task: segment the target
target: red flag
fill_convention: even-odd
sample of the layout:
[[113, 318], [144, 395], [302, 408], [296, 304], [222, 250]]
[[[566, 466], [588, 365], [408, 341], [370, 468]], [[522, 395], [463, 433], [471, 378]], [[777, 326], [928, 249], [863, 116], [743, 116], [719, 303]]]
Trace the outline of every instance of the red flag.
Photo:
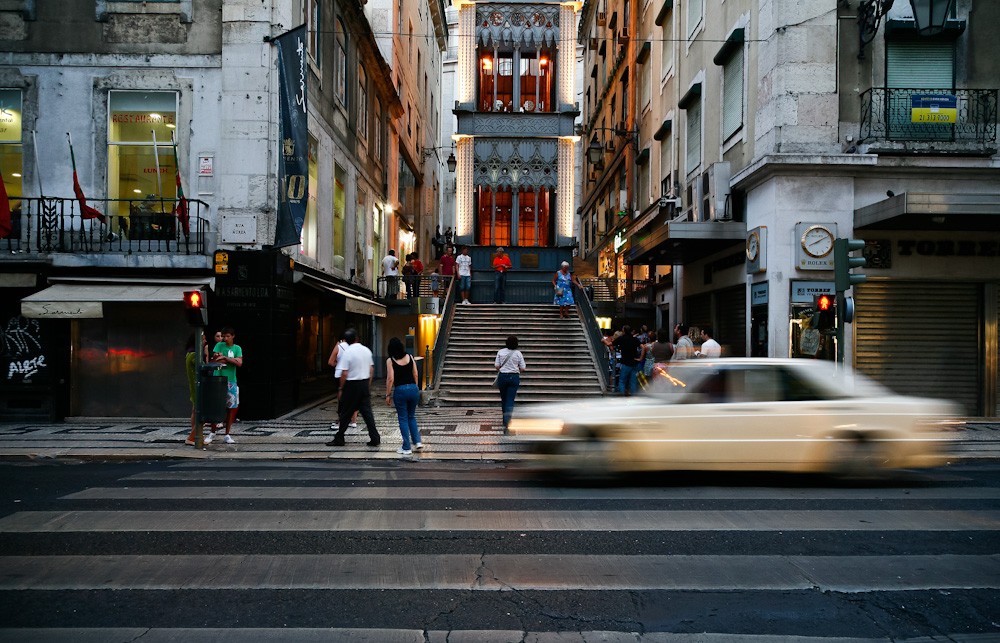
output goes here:
[[5, 185], [3, 179], [2, 174], [0, 174], [0, 239], [6, 238], [12, 232], [12, 225], [11, 212], [9, 200]]
[[97, 218], [103, 223], [107, 223], [107, 217], [95, 209], [87, 205], [85, 196], [79, 183], [77, 173], [74, 169], [73, 174], [73, 180], [74, 192], [80, 205], [81, 215], [84, 220]]
[[182, 187], [179, 169], [176, 173], [176, 182], [177, 202], [175, 205], [174, 212], [180, 222], [185, 237], [189, 237], [190, 232], [189, 225], [189, 216], [188, 203], [184, 195]]

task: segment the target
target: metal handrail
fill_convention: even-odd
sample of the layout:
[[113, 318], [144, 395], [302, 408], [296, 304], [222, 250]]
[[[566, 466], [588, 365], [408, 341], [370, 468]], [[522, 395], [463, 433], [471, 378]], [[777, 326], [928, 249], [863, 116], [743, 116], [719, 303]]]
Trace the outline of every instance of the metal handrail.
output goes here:
[[[382, 276], [377, 278], [376, 289], [376, 294], [378, 298], [386, 300], [406, 300], [409, 284], [416, 286], [415, 296], [426, 297], [433, 297], [433, 291], [431, 285], [432, 278], [430, 273], [423, 273], [412, 277], [413, 281], [408, 284], [403, 276], [391, 277]], [[451, 275], [438, 275], [439, 289], [449, 290], [455, 277]], [[394, 294], [390, 294], [390, 283], [395, 287]]]
[[652, 303], [651, 293], [655, 283], [652, 279], [621, 279], [593, 277], [580, 278], [581, 285], [592, 289], [593, 295], [592, 300], [613, 302], [622, 301], [629, 303]]
[[179, 220], [173, 211], [176, 202], [171, 199], [88, 199], [88, 204], [104, 215], [104, 220], [96, 218], [83, 219], [77, 199], [58, 197], [13, 197], [9, 199], [11, 207], [12, 232], [0, 241], [0, 251], [35, 254], [58, 253], [145, 253], [202, 255], [206, 253], [210, 223], [201, 214], [209, 210], [208, 204], [199, 200], [188, 200], [189, 234], [185, 235]]
[[441, 321], [432, 351], [432, 361], [433, 373], [429, 387], [437, 391], [443, 368], [444, 357], [447, 350], [450, 334], [450, 329], [456, 306], [458, 292], [455, 279], [451, 279], [444, 298]]
[[609, 382], [610, 366], [607, 348], [602, 341], [603, 336], [597, 323], [595, 314], [590, 300], [585, 289], [577, 289], [576, 300], [578, 309], [585, 328], [591, 351], [597, 363], [602, 386], [605, 391], [609, 390]]

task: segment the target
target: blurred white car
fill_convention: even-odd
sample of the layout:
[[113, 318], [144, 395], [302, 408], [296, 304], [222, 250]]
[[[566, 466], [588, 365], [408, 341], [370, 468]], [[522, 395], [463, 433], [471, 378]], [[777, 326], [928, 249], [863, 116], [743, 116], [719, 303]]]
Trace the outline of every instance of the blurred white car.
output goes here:
[[859, 374], [827, 362], [795, 359], [721, 359], [685, 361], [671, 364], [668, 370], [655, 372], [645, 393], [634, 397], [610, 397], [586, 403], [526, 405], [516, 413], [510, 427], [511, 433], [528, 443], [546, 465], [586, 475], [648, 470], [718, 470], [824, 472], [842, 475], [865, 475], [893, 469], [941, 466], [950, 460], [950, 443], [962, 423], [955, 419], [960, 409], [949, 401], [899, 396]]

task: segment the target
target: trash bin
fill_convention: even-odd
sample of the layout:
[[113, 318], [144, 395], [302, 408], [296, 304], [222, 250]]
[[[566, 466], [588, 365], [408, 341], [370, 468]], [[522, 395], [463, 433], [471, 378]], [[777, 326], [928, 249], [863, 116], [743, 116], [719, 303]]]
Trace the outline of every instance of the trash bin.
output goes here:
[[228, 378], [213, 375], [214, 367], [204, 366], [202, 370], [200, 385], [200, 391], [201, 421], [216, 424], [226, 421], [227, 409]]

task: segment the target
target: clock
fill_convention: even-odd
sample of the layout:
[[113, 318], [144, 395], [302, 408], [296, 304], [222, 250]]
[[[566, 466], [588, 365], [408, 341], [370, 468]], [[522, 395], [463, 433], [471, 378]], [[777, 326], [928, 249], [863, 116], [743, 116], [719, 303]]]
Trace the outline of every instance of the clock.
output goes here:
[[806, 254], [812, 257], [825, 257], [833, 250], [834, 244], [834, 234], [826, 227], [822, 225], [812, 225], [805, 230], [800, 239], [801, 247]]
[[753, 230], [749, 234], [746, 240], [746, 256], [749, 261], [755, 261], [759, 255], [760, 249], [760, 238], [757, 230]]

